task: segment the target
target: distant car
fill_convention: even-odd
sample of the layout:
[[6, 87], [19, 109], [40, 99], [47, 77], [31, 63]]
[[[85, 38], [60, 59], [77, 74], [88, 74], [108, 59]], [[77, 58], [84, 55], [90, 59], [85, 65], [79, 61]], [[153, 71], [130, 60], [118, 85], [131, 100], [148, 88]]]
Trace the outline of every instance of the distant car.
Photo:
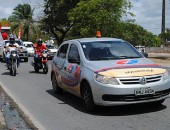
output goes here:
[[81, 39], [74, 39], [65, 41], [60, 45], [58, 50], [56, 54], [52, 60], [51, 74], [51, 78], [53, 90], [56, 94], [60, 93], [64, 90], [69, 92], [81, 98], [85, 109], [89, 111], [93, 111], [96, 105], [111, 106], [144, 103], [151, 103], [155, 105], [158, 105], [164, 102], [164, 100], [170, 96], [170, 83], [169, 72], [163, 67], [146, 58], [140, 53], [130, 44], [122, 39], [110, 38], [83, 38]]
[[26, 47], [28, 52], [28, 56], [33, 56], [34, 54], [34, 52], [33, 43], [29, 41], [23, 41], [24, 46]]
[[49, 50], [49, 55], [48, 59], [52, 59], [58, 50], [54, 45], [46, 45], [46, 46]]
[[148, 57], [148, 53], [146, 53], [146, 49], [145, 46], [138, 45], [140, 46], [135, 46], [135, 47], [140, 53], [146, 57]]
[[[20, 58], [21, 59], [22, 59], [26, 62], [28, 62], [28, 52], [26, 48], [23, 44], [22, 40], [18, 39], [15, 39], [15, 42], [18, 43], [19, 47], [20, 45], [21, 52], [18, 53], [18, 54]], [[2, 55], [3, 60], [5, 61], [6, 55], [5, 48], [4, 47], [8, 42], [9, 44], [9, 40], [4, 40], [4, 42], [1, 47], [1, 51], [0, 51], [2, 54], [0, 54], [1, 55]]]

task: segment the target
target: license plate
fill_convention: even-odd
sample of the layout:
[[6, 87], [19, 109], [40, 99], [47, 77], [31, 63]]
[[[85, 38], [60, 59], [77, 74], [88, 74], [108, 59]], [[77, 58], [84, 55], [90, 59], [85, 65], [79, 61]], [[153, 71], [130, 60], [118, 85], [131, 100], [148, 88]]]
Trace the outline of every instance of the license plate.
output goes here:
[[136, 89], [134, 91], [135, 95], [141, 95], [154, 94], [155, 92], [155, 90], [150, 88], [150, 87], [146, 88], [142, 88]]

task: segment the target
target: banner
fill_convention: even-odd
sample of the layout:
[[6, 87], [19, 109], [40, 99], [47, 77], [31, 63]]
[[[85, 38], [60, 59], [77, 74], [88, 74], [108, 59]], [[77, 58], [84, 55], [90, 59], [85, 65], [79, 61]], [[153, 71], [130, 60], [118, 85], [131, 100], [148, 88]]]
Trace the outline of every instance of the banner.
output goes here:
[[2, 23], [0, 21], [0, 33], [1, 31]]
[[21, 39], [22, 35], [22, 24], [20, 23], [19, 31], [18, 38]]

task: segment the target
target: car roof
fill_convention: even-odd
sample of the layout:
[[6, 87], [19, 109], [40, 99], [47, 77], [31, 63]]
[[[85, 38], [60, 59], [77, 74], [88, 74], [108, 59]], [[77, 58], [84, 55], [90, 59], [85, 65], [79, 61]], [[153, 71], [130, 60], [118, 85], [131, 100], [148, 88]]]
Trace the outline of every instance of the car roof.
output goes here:
[[93, 38], [82, 38], [78, 39], [66, 40], [69, 41], [76, 41], [81, 43], [82, 42], [87, 42], [100, 41], [123, 41], [125, 40], [114, 38], [109, 38], [105, 37], [99, 38], [91, 37]]

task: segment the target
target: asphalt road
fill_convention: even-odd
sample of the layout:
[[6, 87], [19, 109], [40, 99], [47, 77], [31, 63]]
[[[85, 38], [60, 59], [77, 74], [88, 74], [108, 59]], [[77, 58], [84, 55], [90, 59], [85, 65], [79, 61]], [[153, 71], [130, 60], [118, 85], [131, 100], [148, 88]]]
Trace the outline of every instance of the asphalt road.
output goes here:
[[[0, 63], [0, 83], [5, 91], [9, 94], [20, 108], [25, 114], [39, 130], [170, 130], [170, 99], [167, 99], [161, 106], [141, 105], [120, 106], [112, 107], [100, 107], [93, 113], [88, 113], [83, 109], [82, 104], [80, 99], [70, 94], [66, 93], [59, 95], [53, 95], [52, 88], [50, 78], [50, 71], [47, 75], [40, 73], [34, 73], [33, 68], [30, 63], [31, 61], [31, 57], [28, 63], [22, 62], [17, 75], [14, 77], [9, 75], [9, 71], [7, 71], [4, 63]], [[49, 64], [50, 67], [50, 61]]]

